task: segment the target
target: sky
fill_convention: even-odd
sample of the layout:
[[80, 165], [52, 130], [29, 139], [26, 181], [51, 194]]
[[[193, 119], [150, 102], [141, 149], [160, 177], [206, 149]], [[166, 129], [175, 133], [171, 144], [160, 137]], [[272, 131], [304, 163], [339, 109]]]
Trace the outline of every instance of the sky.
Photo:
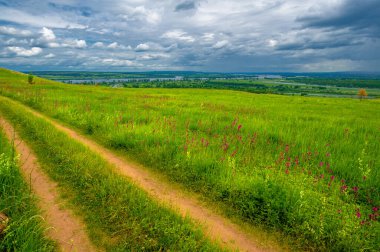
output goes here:
[[380, 0], [175, 0], [49, 0], [0, 0], [0, 66], [23, 71], [52, 70], [125, 71], [169, 71], [242, 72], [327, 72], [350, 71], [380, 72]]

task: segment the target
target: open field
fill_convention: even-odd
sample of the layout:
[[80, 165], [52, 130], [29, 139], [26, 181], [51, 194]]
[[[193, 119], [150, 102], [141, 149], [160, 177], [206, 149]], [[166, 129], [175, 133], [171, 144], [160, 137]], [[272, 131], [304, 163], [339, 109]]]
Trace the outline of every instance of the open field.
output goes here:
[[[378, 99], [369, 100], [301, 97], [297, 96], [261, 95], [234, 91], [189, 89], [115, 89], [97, 86], [65, 85], [37, 78], [33, 85], [28, 84], [26, 75], [0, 70], [0, 94], [21, 102], [83, 132], [101, 144], [163, 174], [168, 178], [211, 201], [220, 205], [225, 214], [254, 225], [264, 225], [267, 229], [280, 230], [286, 237], [293, 236], [294, 246], [305, 249], [330, 250], [380, 250], [379, 208], [380, 204], [379, 186], [380, 126], [380, 103]], [[106, 232], [107, 236], [114, 232], [108, 228], [116, 222], [106, 222], [107, 218], [97, 219], [89, 213], [101, 209], [105, 216], [112, 216], [122, 204], [111, 201], [98, 202], [95, 196], [104, 190], [97, 179], [104, 178], [107, 188], [119, 188], [112, 195], [120, 195], [127, 190], [125, 202], [130, 202], [128, 196], [136, 191], [126, 181], [109, 172], [97, 157], [71, 142], [44, 123], [31, 117], [21, 108], [7, 104], [2, 100], [0, 107], [3, 113], [19, 124], [24, 137], [33, 143], [37, 153], [46, 165], [48, 173], [73, 192], [72, 203], [85, 202], [79, 209], [89, 222], [91, 229]], [[175, 248], [177, 239], [169, 238], [161, 245], [156, 233], [145, 230], [145, 226], [138, 221], [134, 223], [154, 238], [154, 244], [142, 239], [140, 244], [131, 245], [132, 240], [121, 240], [120, 244], [132, 246], [151, 246], [154, 250], [162, 246]], [[155, 208], [147, 213], [139, 213], [136, 218], [148, 215], [153, 224], [172, 213]], [[191, 243], [198, 249], [211, 247], [198, 233]], [[93, 230], [90, 236], [104, 247], [112, 246], [100, 238]], [[65, 165], [80, 167], [78, 172], [59, 169]], [[87, 204], [84, 198], [93, 196], [94, 204]], [[170, 216], [170, 221], [181, 223], [180, 219]], [[142, 193], [140, 201], [150, 203]], [[90, 168], [89, 161], [97, 163], [91, 166], [100, 168]], [[183, 231], [187, 234], [192, 232], [190, 228]], [[121, 225], [121, 220], [117, 218], [116, 223]], [[73, 157], [65, 163], [68, 156]], [[179, 244], [184, 247], [191, 245]]]

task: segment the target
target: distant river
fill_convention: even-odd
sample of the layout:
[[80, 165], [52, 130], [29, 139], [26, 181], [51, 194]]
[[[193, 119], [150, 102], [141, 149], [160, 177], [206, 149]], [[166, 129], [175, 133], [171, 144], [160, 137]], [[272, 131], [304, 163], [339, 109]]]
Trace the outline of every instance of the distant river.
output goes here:
[[57, 79], [57, 81], [60, 81], [66, 83], [78, 84], [85, 83], [101, 83], [105, 82], [107, 83], [111, 83], [116, 82], [114, 83], [121, 82], [134, 82], [138, 81], [140, 82], [163, 81], [174, 81], [183, 80], [183, 77], [172, 77], [168, 78], [131, 78], [111, 79], [81, 79], [65, 80], [61, 80]]

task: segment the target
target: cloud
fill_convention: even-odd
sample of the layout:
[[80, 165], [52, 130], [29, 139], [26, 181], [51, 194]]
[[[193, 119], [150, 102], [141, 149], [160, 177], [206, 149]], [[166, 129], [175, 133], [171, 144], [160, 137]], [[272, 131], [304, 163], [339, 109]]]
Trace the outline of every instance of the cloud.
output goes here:
[[150, 46], [149, 45], [145, 43], [140, 43], [142, 44], [137, 45], [135, 49], [136, 52], [141, 52], [150, 50]]
[[[364, 32], [371, 36], [380, 37], [380, 1], [376, 0], [361, 0], [360, 3], [356, 0], [347, 0], [343, 1], [338, 1], [335, 5], [331, 6], [327, 12], [322, 10], [316, 12], [308, 15], [304, 15], [298, 18], [297, 21], [303, 23], [303, 27], [328, 28], [336, 28], [334, 29], [350, 28], [360, 33]], [[357, 31], [364, 28], [364, 31]]]
[[221, 40], [223, 41], [219, 41], [215, 44], [213, 46], [214, 49], [221, 49], [227, 46], [229, 43], [227, 40]]
[[50, 28], [43, 27], [39, 33], [40, 33], [43, 40], [48, 41], [53, 41], [57, 38], [56, 37], [54, 33], [53, 30], [49, 29]]
[[303, 64], [301, 67], [302, 70], [308, 72], [318, 72], [316, 71], [323, 72], [330, 72], [337, 71], [337, 69], [340, 71], [354, 71], [358, 68], [358, 64], [355, 62], [351, 60], [347, 60], [343, 59], [344, 60], [331, 60], [333, 61], [325, 60], [320, 62]]
[[158, 24], [161, 20], [161, 16], [157, 11], [148, 9], [143, 6], [138, 6], [133, 8], [129, 7], [126, 7], [126, 8], [127, 13], [120, 16], [124, 17], [122, 18], [127, 21], [145, 21], [149, 23], [150, 24]]
[[[2, 66], [29, 70], [34, 68], [59, 70], [105, 70], [144, 69], [148, 70], [163, 69], [214, 71], [301, 71], [323, 69], [363, 69], [369, 71], [380, 71], [380, 21], [379, 0], [311, 0], [307, 1], [293, 0], [220, 0], [216, 1], [196, 0], [163, 1], [147, 0], [114, 0], [104, 1], [56, 0], [42, 1], [0, 0], [0, 32], [0, 62]], [[31, 57], [19, 55], [29, 55], [39, 52], [31, 48], [39, 48], [44, 51]]]
[[95, 48], [111, 49], [114, 50], [132, 50], [131, 46], [126, 46], [118, 44], [120, 43], [115, 42], [109, 43], [111, 44], [106, 45], [102, 42], [96, 42], [90, 47]]
[[37, 27], [42, 27], [47, 25], [45, 24], [49, 24], [49, 27], [62, 28], [78, 29], [82, 29], [86, 28], [86, 26], [68, 21], [67, 21], [56, 15], [51, 15], [44, 13], [40, 13], [40, 15], [33, 15], [23, 11], [13, 8], [1, 7], [1, 11], [0, 20], [21, 24], [29, 25]]
[[165, 32], [162, 36], [162, 38], [166, 38], [168, 39], [175, 40], [192, 43], [193, 42], [195, 41], [194, 37], [193, 37], [189, 35], [185, 32], [181, 30], [173, 30]]
[[67, 40], [63, 43], [61, 45], [62, 47], [66, 47], [73, 48], [82, 49], [87, 47], [87, 44], [85, 40], [73, 39], [75, 40]]
[[51, 7], [56, 9], [60, 11], [73, 12], [77, 15], [79, 15], [85, 17], [90, 17], [93, 13], [93, 12], [92, 8], [88, 7], [84, 7], [80, 6], [78, 7], [65, 4], [53, 3], [51, 2], [48, 4], [50, 8]]
[[204, 33], [202, 37], [201, 37], [204, 41], [209, 42], [213, 41], [215, 37], [215, 34], [213, 33]]
[[116, 49], [122, 47], [116, 42], [112, 42], [114, 43], [109, 44], [107, 47], [112, 49]]
[[127, 46], [127, 47], [123, 45], [121, 45], [116, 42], [114, 42], [110, 43], [107, 47], [108, 49], [119, 50], [130, 50], [132, 49], [131, 46]]
[[103, 42], [97, 42], [93, 44], [92, 47], [95, 48], [104, 48], [105, 46]]
[[4, 26], [0, 26], [0, 34], [10, 35], [18, 37], [28, 37], [32, 36], [32, 32], [27, 30], [22, 30], [11, 27]]
[[9, 51], [16, 54], [16, 56], [27, 57], [35, 56], [41, 54], [43, 50], [41, 48], [37, 47], [33, 47], [30, 49], [26, 49], [22, 47], [19, 47], [11, 46], [6, 48]]
[[167, 58], [171, 58], [170, 57], [168, 54], [158, 53], [156, 54], [145, 54], [140, 57], [139, 58], [139, 59], [144, 60], [158, 60]]
[[49, 42], [48, 44], [47, 42], [47, 47], [53, 48], [57, 48], [62, 47], [62, 45], [56, 42]]
[[196, 5], [194, 1], [186, 1], [184, 2], [183, 2], [179, 4], [175, 7], [175, 10], [176, 12], [183, 11], [191, 10], [196, 8]]
[[134, 62], [130, 60], [122, 59], [106, 58], [107, 59], [102, 59], [101, 62], [106, 65], [121, 67], [125, 66], [132, 67], [132, 66], [135, 67], [141, 66], [143, 65]]
[[107, 33], [112, 33], [112, 31], [108, 29], [103, 28], [99, 29], [97, 29], [94, 27], [89, 27], [85, 30], [88, 32], [91, 32], [96, 33], [102, 35], [106, 34]]
[[56, 55], [52, 53], [50, 53], [44, 56], [46, 58], [54, 58]]
[[360, 45], [364, 43], [361, 41], [339, 40], [335, 40], [333, 41], [329, 40], [325, 40], [323, 41], [300, 41], [289, 43], [276, 43], [276, 46], [273, 46], [278, 50], [297, 50], [314, 49], [321, 50], [319, 49], [335, 48], [351, 46]]
[[278, 41], [274, 39], [270, 39], [267, 41], [268, 45], [268, 46], [272, 47], [276, 47], [278, 43]]

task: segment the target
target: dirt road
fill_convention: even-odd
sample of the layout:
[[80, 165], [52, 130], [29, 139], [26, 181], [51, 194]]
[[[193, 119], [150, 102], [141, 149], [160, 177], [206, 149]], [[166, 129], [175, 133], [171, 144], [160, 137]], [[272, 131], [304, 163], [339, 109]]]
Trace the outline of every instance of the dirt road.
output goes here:
[[82, 222], [67, 209], [63, 207], [57, 191], [57, 185], [52, 181], [48, 177], [41, 169], [37, 159], [33, 152], [22, 140], [14, 130], [11, 124], [4, 119], [0, 117], [0, 126], [4, 131], [9, 141], [14, 141], [15, 148], [17, 153], [20, 154], [20, 166], [23, 177], [29, 183], [33, 192], [38, 196], [38, 207], [42, 210], [42, 214], [49, 227], [52, 227], [47, 230], [47, 236], [56, 241], [58, 246], [61, 251], [87, 251], [85, 252], [97, 251], [91, 243], [85, 231], [85, 227]]

